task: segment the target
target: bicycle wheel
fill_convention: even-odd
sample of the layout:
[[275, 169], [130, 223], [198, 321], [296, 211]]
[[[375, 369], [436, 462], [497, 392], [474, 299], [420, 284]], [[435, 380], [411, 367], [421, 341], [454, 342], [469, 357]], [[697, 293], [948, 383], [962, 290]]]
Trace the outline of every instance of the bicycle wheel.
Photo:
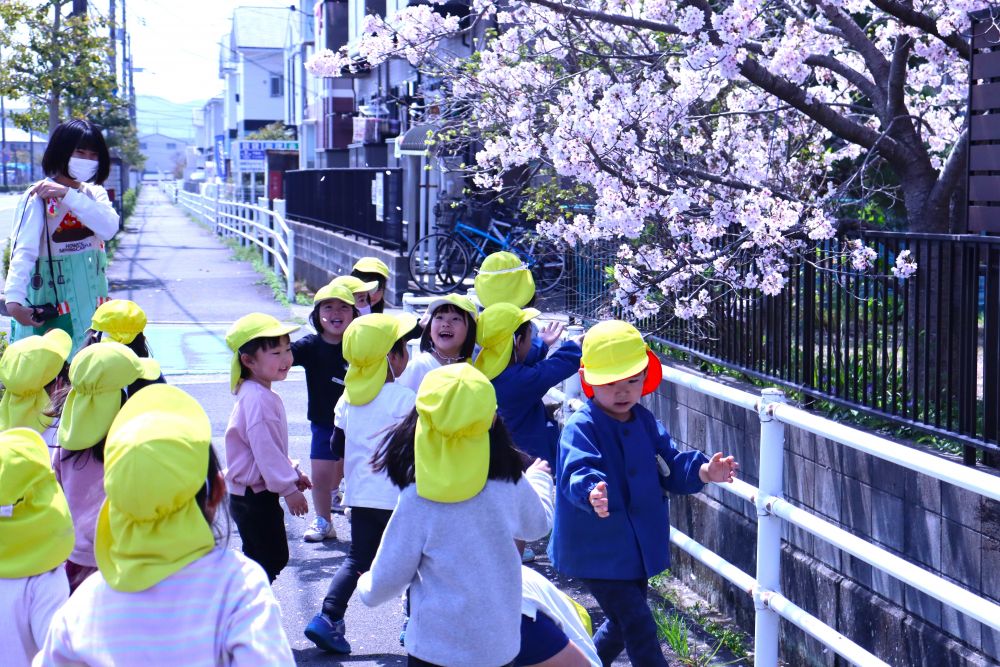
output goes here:
[[536, 292], [543, 293], [550, 291], [561, 283], [565, 273], [565, 254], [551, 241], [533, 234], [523, 236], [516, 240], [513, 246], [528, 266], [535, 282]]
[[408, 267], [411, 279], [419, 289], [434, 294], [446, 294], [463, 287], [471, 268], [471, 264], [468, 253], [460, 241], [446, 233], [433, 233], [421, 238], [410, 251], [408, 259]]

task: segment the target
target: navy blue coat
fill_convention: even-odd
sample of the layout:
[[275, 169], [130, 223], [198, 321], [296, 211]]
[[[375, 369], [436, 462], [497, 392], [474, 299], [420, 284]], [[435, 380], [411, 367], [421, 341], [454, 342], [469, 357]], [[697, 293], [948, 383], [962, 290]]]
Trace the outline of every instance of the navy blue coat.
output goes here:
[[530, 456], [540, 458], [554, 464], [556, 447], [559, 435], [556, 425], [548, 420], [542, 399], [547, 391], [578, 371], [582, 354], [580, 347], [574, 342], [566, 341], [551, 355], [533, 363], [512, 363], [492, 381], [496, 394], [499, 413], [511, 434], [515, 445]]
[[[591, 400], [568, 420], [559, 442], [556, 474], [556, 494], [554, 528], [549, 544], [549, 556], [555, 568], [562, 574], [584, 578], [622, 580], [646, 579], [670, 567], [668, 501], [662, 490], [680, 494], [695, 493], [703, 488], [698, 468], [709, 459], [699, 451], [680, 453], [672, 446], [669, 435], [649, 410], [639, 405], [633, 407], [631, 420], [621, 423], [607, 415]], [[601, 519], [589, 503], [589, 492], [601, 481], [607, 482], [609, 517]], [[670, 473], [662, 485], [655, 457], [659, 453], [670, 467]]]

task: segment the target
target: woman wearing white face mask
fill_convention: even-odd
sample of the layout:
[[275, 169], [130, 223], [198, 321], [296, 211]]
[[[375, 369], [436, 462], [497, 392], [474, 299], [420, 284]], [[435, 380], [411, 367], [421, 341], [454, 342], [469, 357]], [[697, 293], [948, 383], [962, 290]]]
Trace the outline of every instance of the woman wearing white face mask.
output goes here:
[[104, 245], [118, 230], [119, 219], [102, 184], [110, 173], [110, 156], [100, 129], [86, 120], [72, 120], [60, 124], [53, 132], [42, 159], [42, 166], [47, 178], [31, 187], [21, 199], [14, 215], [11, 237], [11, 257], [5, 285], [7, 308], [12, 318], [12, 341], [55, 328], [65, 329], [72, 337], [74, 352], [81, 346], [95, 309], [108, 298], [107, 261]]

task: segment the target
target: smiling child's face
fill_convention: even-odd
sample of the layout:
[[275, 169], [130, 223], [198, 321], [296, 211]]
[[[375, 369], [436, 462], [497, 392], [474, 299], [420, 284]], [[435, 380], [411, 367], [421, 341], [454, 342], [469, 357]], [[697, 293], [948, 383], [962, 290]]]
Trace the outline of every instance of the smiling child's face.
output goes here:
[[436, 310], [431, 320], [431, 332], [430, 336], [435, 349], [442, 355], [453, 356], [460, 351], [468, 332], [468, 326], [465, 315], [443, 307]]
[[594, 402], [609, 416], [619, 421], [628, 421], [631, 417], [631, 409], [641, 400], [643, 384], [646, 376], [646, 371], [642, 370], [639, 374], [613, 383], [593, 386]]
[[324, 332], [338, 338], [342, 336], [345, 330], [353, 319], [354, 308], [351, 305], [339, 299], [330, 299], [321, 303], [319, 307], [319, 313], [320, 321]]
[[244, 364], [251, 372], [254, 378], [269, 387], [272, 382], [285, 380], [291, 367], [293, 359], [291, 348], [290, 337], [285, 334], [277, 346], [269, 349], [259, 349], [252, 355], [242, 354], [241, 358]]

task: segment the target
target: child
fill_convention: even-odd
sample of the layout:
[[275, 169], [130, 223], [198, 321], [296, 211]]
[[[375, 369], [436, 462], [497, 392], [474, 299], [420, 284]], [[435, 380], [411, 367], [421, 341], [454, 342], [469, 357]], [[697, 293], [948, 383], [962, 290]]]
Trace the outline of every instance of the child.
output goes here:
[[[606, 321], [593, 326], [583, 342], [583, 377], [585, 393], [593, 398], [567, 421], [559, 444], [556, 483], [555, 525], [548, 549], [554, 567], [563, 574], [583, 579], [607, 617], [593, 639], [604, 665], [610, 665], [624, 648], [633, 665], [667, 665], [660, 648], [654, 620], [646, 600], [648, 578], [669, 568], [668, 507], [663, 491], [688, 494], [699, 491], [706, 482], [731, 482], [738, 466], [732, 457], [723, 458], [719, 452], [709, 460], [700, 452], [679, 453], [671, 444], [669, 435], [648, 409], [638, 405], [641, 396], [653, 392], [660, 383], [662, 371], [659, 361], [634, 327], [622, 321]], [[662, 487], [657, 458], [661, 458], [669, 470]]]
[[389, 268], [385, 263], [374, 257], [362, 257], [353, 266], [351, 275], [365, 282], [377, 282], [377, 287], [369, 293], [371, 313], [383, 313], [385, 305], [384, 295], [387, 282], [390, 276]]
[[370, 306], [370, 294], [378, 288], [378, 281], [364, 281], [351, 275], [334, 278], [331, 282], [330, 285], [347, 287], [353, 294], [355, 298], [355, 306], [361, 315], [369, 314], [373, 312]]
[[115, 417], [126, 399], [125, 388], [140, 378], [151, 380], [160, 376], [159, 364], [153, 359], [141, 359], [121, 343], [108, 342], [83, 348], [74, 358], [69, 370], [70, 390], [59, 412], [57, 435], [58, 447], [52, 450], [52, 467], [66, 495], [75, 525], [76, 544], [65, 565], [71, 591], [75, 591], [78, 586], [97, 569], [93, 546], [98, 513], [106, 497], [103, 483], [105, 439]]
[[[112, 299], [100, 305], [94, 313], [91, 323], [91, 327], [86, 334], [84, 345], [90, 345], [96, 342], [111, 340], [125, 345], [141, 358], [151, 358], [151, 354], [144, 334], [147, 318], [143, 310], [133, 301], [121, 299]], [[151, 384], [166, 382], [162, 374], [154, 380], [139, 379], [127, 388], [127, 394], [131, 396], [140, 389]]]
[[411, 360], [402, 376], [396, 381], [416, 392], [423, 378], [431, 370], [453, 363], [472, 360], [476, 339], [476, 324], [478, 313], [476, 306], [467, 297], [450, 294], [433, 300], [429, 305], [420, 323], [423, 329], [420, 339], [420, 353]]
[[282, 627], [279, 608], [260, 568], [233, 550], [217, 546], [212, 526], [218, 507], [225, 498], [225, 485], [211, 443], [211, 422], [195, 400], [178, 388], [162, 384], [145, 388], [128, 401], [114, 421], [107, 438], [105, 486], [108, 494], [100, 512], [94, 549], [100, 572], [87, 580], [54, 617], [36, 665], [143, 665], [147, 666], [294, 665], [293, 657]]
[[244, 554], [261, 565], [272, 583], [287, 563], [289, 554], [283, 513], [278, 500], [282, 496], [292, 516], [304, 516], [308, 511], [308, 504], [303, 492], [312, 487], [309, 478], [296, 467], [288, 456], [288, 431], [285, 410], [280, 397], [270, 388], [273, 382], [284, 380], [292, 364], [292, 355], [289, 334], [300, 327], [285, 325], [267, 314], [252, 313], [237, 320], [226, 334], [226, 343], [234, 353], [231, 368], [231, 389], [237, 396], [225, 434], [225, 444], [228, 469], [226, 480], [229, 486], [231, 512], [242, 541]]
[[515, 661], [517, 665], [541, 667], [601, 667], [592, 638], [591, 620], [587, 611], [540, 573], [523, 565], [521, 569], [522, 588], [521, 649]]
[[495, 393], [487, 378], [469, 364], [454, 364], [428, 372], [417, 394], [415, 409], [380, 448], [374, 462], [375, 471], [384, 472], [402, 490], [370, 571], [361, 576], [357, 589], [364, 604], [374, 606], [393, 599], [409, 585], [410, 620], [404, 636], [411, 664], [496, 666], [509, 664], [518, 653], [521, 604], [520, 560], [513, 539], [537, 540], [548, 532], [553, 484], [544, 462], [538, 461], [522, 474], [521, 458], [497, 416]]
[[[480, 314], [477, 324], [477, 342], [481, 348], [474, 365], [492, 381], [497, 394], [498, 411], [510, 431], [516, 446], [531, 457], [555, 463], [555, 452], [558, 439], [558, 429], [555, 423], [548, 419], [542, 399], [548, 390], [579, 371], [581, 350], [577, 341], [566, 341], [550, 356], [531, 364], [524, 362], [531, 350], [534, 328], [532, 320], [540, 314], [538, 310], [531, 308], [522, 309], [508, 303], [498, 303], [488, 307]], [[558, 325], [544, 329], [540, 336], [547, 347], [554, 343], [562, 332], [562, 325]]]
[[18, 427], [27, 427], [41, 433], [51, 424], [52, 418], [42, 414], [49, 402], [51, 390], [64, 369], [72, 347], [72, 338], [62, 329], [52, 329], [43, 336], [30, 336], [10, 344], [0, 357], [0, 381], [5, 389], [0, 404], [0, 431]]
[[335, 574], [320, 611], [305, 628], [305, 635], [324, 651], [348, 654], [351, 648], [345, 637], [344, 615], [361, 573], [368, 571], [400, 493], [383, 472], [373, 472], [370, 462], [377, 446], [387, 430], [401, 422], [413, 409], [416, 395], [409, 389], [396, 384], [393, 380], [405, 369], [408, 358], [406, 346], [407, 337], [416, 325], [416, 319], [408, 313], [395, 317], [384, 314], [370, 314], [352, 322], [344, 335], [344, 355], [349, 364], [344, 395], [336, 407], [336, 437], [344, 442], [346, 494], [344, 504], [350, 508], [351, 544], [348, 555]]
[[17, 428], [0, 433], [0, 634], [4, 639], [3, 664], [9, 667], [28, 667], [42, 645], [53, 615], [69, 596], [68, 582], [61, 565], [73, 549], [73, 527], [67, 502], [50, 468], [47, 447], [36, 430]]
[[[536, 298], [535, 285], [531, 272], [520, 258], [511, 252], [499, 251], [488, 255], [483, 261], [474, 280], [474, 286], [477, 298], [484, 308], [500, 303], [508, 303], [520, 308], [528, 308], [534, 306]], [[528, 366], [546, 357], [549, 343], [544, 340], [555, 340], [559, 337], [535, 335], [532, 339], [532, 347], [522, 362]], [[550, 324], [546, 332], [554, 325]]]
[[305, 542], [319, 542], [337, 537], [331, 518], [331, 494], [339, 485], [343, 477], [343, 452], [334, 452], [331, 446], [334, 428], [334, 409], [343, 392], [343, 381], [347, 368], [342, 351], [341, 340], [346, 328], [358, 314], [353, 295], [347, 287], [328, 284], [317, 292], [314, 298], [314, 307], [309, 319], [316, 332], [308, 335], [292, 343], [293, 364], [305, 368], [307, 395], [307, 413], [312, 435], [310, 454], [310, 462], [312, 477], [312, 497], [316, 516], [302, 537]]

